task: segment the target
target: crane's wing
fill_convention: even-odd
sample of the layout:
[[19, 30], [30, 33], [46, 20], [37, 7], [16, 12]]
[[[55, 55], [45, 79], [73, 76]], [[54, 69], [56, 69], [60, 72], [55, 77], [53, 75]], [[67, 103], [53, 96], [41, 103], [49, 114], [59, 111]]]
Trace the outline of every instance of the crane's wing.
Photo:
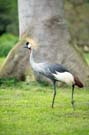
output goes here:
[[48, 67], [52, 74], [58, 72], [62, 73], [65, 72], [70, 72], [61, 64], [49, 64]]
[[63, 65], [59, 64], [54, 64], [44, 63], [40, 63], [38, 64], [39, 68], [38, 66], [38, 72], [42, 74], [51, 79], [55, 79], [54, 78], [53, 74], [56, 74], [56, 72], [60, 72], [61, 73], [65, 72], [69, 72]]

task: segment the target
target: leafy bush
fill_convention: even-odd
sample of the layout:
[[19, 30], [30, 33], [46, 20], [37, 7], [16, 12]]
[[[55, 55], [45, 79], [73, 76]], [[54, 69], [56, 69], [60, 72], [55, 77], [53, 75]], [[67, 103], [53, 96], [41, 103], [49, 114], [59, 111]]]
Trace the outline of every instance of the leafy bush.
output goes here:
[[14, 46], [18, 39], [16, 36], [9, 34], [5, 34], [1, 36], [0, 39], [0, 57], [4, 57], [7, 56], [8, 53], [13, 46]]
[[0, 78], [0, 87], [3, 86], [12, 86], [17, 84], [15, 83], [19, 82], [15, 79], [17, 78]]
[[17, 0], [11, 0], [13, 1], [7, 0], [3, 1], [5, 0], [0, 0], [0, 35], [5, 34], [3, 33], [8, 32], [18, 34], [18, 12], [17, 8], [18, 8], [17, 4]]

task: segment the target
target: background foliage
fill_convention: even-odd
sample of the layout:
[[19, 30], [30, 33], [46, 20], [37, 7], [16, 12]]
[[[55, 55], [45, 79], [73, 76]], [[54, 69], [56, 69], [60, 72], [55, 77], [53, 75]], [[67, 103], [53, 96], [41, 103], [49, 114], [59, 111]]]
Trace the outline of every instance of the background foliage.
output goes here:
[[1, 42], [0, 48], [1, 52], [0, 50], [0, 57], [4, 57], [7, 56], [8, 53], [13, 46], [17, 41], [18, 39], [15, 35], [11, 34], [3, 34], [0, 39], [0, 44]]
[[6, 1], [0, 0], [0, 51], [1, 49], [0, 53], [0, 57], [4, 57], [7, 56], [8, 53], [13, 46], [13, 44], [14, 46], [17, 40], [18, 40], [17, 35], [18, 37], [18, 15], [17, 11], [18, 13], [17, 4], [17, 0], [4, 0]]
[[4, 0], [6, 1], [0, 0], [0, 35], [1, 35], [8, 32], [15, 34], [18, 34], [18, 14], [17, 11], [18, 13], [17, 4], [17, 0]]

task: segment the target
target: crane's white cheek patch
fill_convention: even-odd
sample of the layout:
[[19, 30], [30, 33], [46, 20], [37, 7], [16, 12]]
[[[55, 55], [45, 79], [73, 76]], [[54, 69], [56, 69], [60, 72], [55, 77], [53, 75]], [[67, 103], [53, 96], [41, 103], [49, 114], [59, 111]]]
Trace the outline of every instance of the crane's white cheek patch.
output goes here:
[[64, 82], [70, 85], [74, 83], [74, 78], [72, 74], [68, 72], [65, 72], [61, 73], [56, 71], [56, 73], [52, 75], [56, 78], [54, 79], [57, 79], [59, 81]]
[[30, 42], [28, 45], [28, 48], [31, 48]]

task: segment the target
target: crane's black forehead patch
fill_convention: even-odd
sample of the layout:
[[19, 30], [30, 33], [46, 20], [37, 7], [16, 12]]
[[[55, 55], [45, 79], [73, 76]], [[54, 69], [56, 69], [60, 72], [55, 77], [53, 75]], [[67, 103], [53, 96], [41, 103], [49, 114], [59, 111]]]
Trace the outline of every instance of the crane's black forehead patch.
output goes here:
[[28, 43], [30, 42], [26, 42], [26, 45], [30, 44]]

